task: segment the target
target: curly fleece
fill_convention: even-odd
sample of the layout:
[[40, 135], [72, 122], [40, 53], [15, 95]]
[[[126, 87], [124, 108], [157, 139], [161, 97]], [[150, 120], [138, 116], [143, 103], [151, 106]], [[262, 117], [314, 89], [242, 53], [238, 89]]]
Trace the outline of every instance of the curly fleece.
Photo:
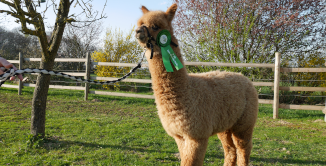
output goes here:
[[[198, 74], [188, 74], [185, 67], [177, 71], [174, 67], [174, 72], [166, 72], [162, 59], [160, 48], [155, 44], [153, 58], [149, 59], [151, 52], [148, 48], [146, 52], [146, 57], [149, 63], [149, 67], [152, 78], [152, 84], [159, 117], [164, 128], [169, 135], [174, 138], [178, 146], [181, 158], [181, 165], [202, 165], [204, 159], [209, 137], [215, 134], [217, 134], [223, 145], [225, 158], [224, 165], [236, 165], [236, 163], [240, 166], [249, 164], [250, 153], [252, 148], [252, 135], [258, 112], [258, 98], [256, 90], [249, 79], [238, 73], [216, 71]], [[155, 39], [159, 31], [163, 29], [170, 31], [174, 43], [179, 44], [174, 35], [171, 23], [178, 6], [174, 4], [165, 11], [149, 11], [146, 7], [142, 6], [143, 15], [137, 22], [136, 36], [140, 45], [145, 48], [148, 40], [147, 31], [143, 26], [146, 26], [149, 32]], [[184, 64], [179, 47], [171, 46], [181, 62]], [[158, 27], [158, 30], [151, 27]]]

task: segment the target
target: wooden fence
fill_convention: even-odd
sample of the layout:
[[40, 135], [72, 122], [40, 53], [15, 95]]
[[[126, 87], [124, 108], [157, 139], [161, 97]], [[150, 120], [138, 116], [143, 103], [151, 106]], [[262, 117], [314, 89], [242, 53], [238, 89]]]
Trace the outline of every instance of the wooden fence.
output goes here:
[[[280, 53], [275, 53], [275, 64], [241, 63], [224, 63], [202, 62], [185, 62], [185, 65], [191, 66], [189, 65], [215, 66], [238, 67], [251, 67], [270, 68], [274, 69], [274, 82], [253, 82], [254, 86], [267, 86], [271, 87], [274, 91], [274, 100], [259, 99], [259, 103], [266, 104], [273, 104], [273, 117], [274, 119], [278, 118], [278, 109], [281, 108], [288, 109], [311, 110], [323, 110], [326, 106], [305, 105], [283, 104], [279, 104], [279, 91], [326, 91], [326, 87], [287, 87], [279, 86], [280, 80], [280, 72], [326, 72], [326, 68], [280, 68]], [[99, 80], [112, 81], [118, 78], [112, 77], [90, 77], [90, 66], [94, 65], [109, 66], [134, 67], [138, 64], [130, 63], [99, 62], [91, 62], [89, 54], [88, 53], [85, 59], [81, 58], [56, 58], [54, 62], [84, 62], [86, 65], [86, 73], [81, 73], [67, 72], [65, 73], [74, 76], [82, 76], [86, 79]], [[50, 85], [50, 88], [62, 89], [79, 90], [85, 90], [85, 100], [87, 100], [89, 93], [94, 94], [108, 95], [117, 96], [128, 97], [145, 98], [154, 99], [154, 95], [131, 94], [114, 92], [96, 91], [89, 91], [89, 86], [87, 85], [84, 87], [76, 86], [72, 86]], [[18, 63], [21, 70], [24, 61], [41, 61], [41, 58], [23, 58], [21, 54], [19, 54], [19, 60], [8, 60], [9, 62], [14, 63]], [[35, 84], [23, 83], [20, 81], [19, 85], [8, 85], [4, 84], [3, 87], [14, 88], [18, 88], [18, 95], [22, 94], [21, 93], [22, 86], [35, 87]], [[122, 81], [124, 82], [145, 83], [151, 83], [151, 79], [138, 79], [128, 78]], [[148, 64], [143, 64], [142, 67], [148, 67]], [[325, 115], [325, 123], [326, 121], [326, 113]]]

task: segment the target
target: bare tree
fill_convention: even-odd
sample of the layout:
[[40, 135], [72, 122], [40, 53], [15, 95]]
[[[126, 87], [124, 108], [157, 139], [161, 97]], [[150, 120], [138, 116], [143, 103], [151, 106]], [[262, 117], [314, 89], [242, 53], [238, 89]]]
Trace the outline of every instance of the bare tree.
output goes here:
[[[52, 70], [54, 65], [54, 60], [57, 54], [64, 32], [67, 23], [77, 22], [76, 18], [82, 15], [86, 16], [87, 21], [83, 21], [89, 24], [97, 20], [104, 18], [105, 16], [98, 11], [94, 11], [89, 1], [79, 0], [48, 0], [46, 3], [46, 7], [44, 11], [39, 11], [40, 1], [26, 0], [0, 0], [0, 2], [6, 5], [11, 9], [7, 10], [0, 10], [0, 13], [4, 13], [13, 17], [21, 24], [22, 32], [25, 34], [37, 36], [38, 38], [42, 54], [42, 60], [40, 66], [43, 69]], [[45, 133], [45, 114], [47, 97], [51, 75], [38, 75], [32, 103], [31, 128], [31, 135], [44, 137]], [[50, 39], [48, 40], [44, 24], [44, 20], [46, 13], [46, 11], [52, 9], [56, 14], [56, 18]], [[69, 15], [70, 9], [72, 6], [81, 8], [83, 12]], [[34, 29], [28, 27], [27, 24], [33, 25]]]
[[[86, 52], [92, 52], [96, 50], [99, 43], [100, 42], [99, 37], [102, 31], [102, 22], [93, 22], [87, 26], [86, 27], [84, 22], [78, 22], [67, 25], [66, 28], [59, 51], [61, 57], [78, 58], [85, 58]], [[63, 62], [59, 65], [66, 69], [71, 70], [82, 70], [83, 68], [84, 63], [77, 63]]]

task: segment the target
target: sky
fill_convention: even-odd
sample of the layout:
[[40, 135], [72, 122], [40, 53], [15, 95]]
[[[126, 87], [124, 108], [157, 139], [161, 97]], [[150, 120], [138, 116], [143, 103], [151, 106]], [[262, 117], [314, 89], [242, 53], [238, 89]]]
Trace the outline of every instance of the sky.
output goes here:
[[[103, 25], [103, 35], [108, 27], [115, 28], [119, 28], [123, 31], [127, 32], [131, 29], [133, 25], [136, 25], [137, 21], [142, 15], [140, 8], [142, 5], [146, 7], [150, 10], [159, 10], [166, 11], [169, 6], [172, 5], [172, 0], [160, 0], [162, 1], [156, 0], [107, 0], [107, 3], [104, 12], [107, 17], [108, 18], [102, 19]], [[20, 27], [20, 24], [16, 23], [14, 18], [0, 14], [0, 26], [4, 27], [10, 30], [17, 27]], [[48, 10], [47, 14], [46, 12], [45, 26], [53, 26], [55, 19], [55, 15], [52, 10]], [[90, 3], [93, 5], [94, 10], [102, 11], [106, 0], [94, 0]], [[76, 8], [72, 7], [69, 14], [76, 13], [80, 13]], [[7, 6], [0, 2], [0, 10], [6, 9], [7, 11]], [[43, 11], [46, 4], [41, 2], [41, 8], [38, 7], [39, 11]], [[50, 2], [50, 0], [45, 0]]]

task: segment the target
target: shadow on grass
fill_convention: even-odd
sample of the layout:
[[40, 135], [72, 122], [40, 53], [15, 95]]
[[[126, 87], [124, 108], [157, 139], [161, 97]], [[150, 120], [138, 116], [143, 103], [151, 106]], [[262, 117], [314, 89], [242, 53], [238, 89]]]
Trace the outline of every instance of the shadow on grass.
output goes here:
[[[159, 151], [155, 150], [150, 150], [145, 148], [139, 147], [132, 147], [120, 145], [111, 145], [105, 144], [89, 143], [78, 141], [65, 141], [67, 140], [53, 141], [52, 139], [52, 141], [45, 143], [44, 147], [49, 150], [54, 149], [62, 149], [63, 147], [70, 146], [82, 146], [92, 148], [97, 148], [95, 149], [101, 148], [105, 148], [116, 149], [133, 151], [144, 152], [150, 152], [148, 153], [157, 152]], [[177, 151], [162, 151], [164, 152], [173, 154], [178, 153]]]
[[277, 163], [286, 164], [302, 164], [306, 165], [313, 164], [322, 165], [326, 165], [326, 161], [307, 160], [303, 160], [289, 159], [285, 159], [269, 158], [263, 158], [251, 157], [250, 159], [251, 161], [255, 161], [267, 163], [273, 164]]
[[215, 158], [220, 159], [224, 159], [224, 153], [223, 152], [221, 153], [209, 153], [211, 154], [206, 153], [205, 158], [208, 158], [217, 159]]
[[[55, 149], [59, 149], [65, 146], [74, 146], [78, 145], [79, 146], [83, 146], [93, 148], [106, 148], [123, 150], [140, 152], [155, 153], [159, 151], [157, 150], [149, 150], [145, 148], [139, 147], [131, 147], [119, 145], [98, 144], [96, 143], [88, 143], [77, 141], [65, 141], [61, 140], [63, 141], [50, 141], [54, 144], [58, 144], [53, 146], [52, 146], [47, 143], [47, 145], [45, 145], [48, 150]], [[287, 159], [269, 158], [265, 158], [251, 157], [250, 159], [251, 161], [268, 163], [269, 164], [273, 164], [277, 163], [284, 164], [302, 164], [306, 165], [313, 164], [322, 165], [326, 165], [326, 159], [325, 161], [311, 160], [305, 160]], [[214, 153], [206, 154], [205, 158], [218, 159], [224, 159], [224, 155], [223, 152], [221, 153]], [[161, 151], [167, 153], [174, 154], [178, 153], [178, 151]], [[173, 160], [178, 161], [178, 159], [171, 159], [169, 160]], [[57, 145], [62, 145], [60, 146]]]

